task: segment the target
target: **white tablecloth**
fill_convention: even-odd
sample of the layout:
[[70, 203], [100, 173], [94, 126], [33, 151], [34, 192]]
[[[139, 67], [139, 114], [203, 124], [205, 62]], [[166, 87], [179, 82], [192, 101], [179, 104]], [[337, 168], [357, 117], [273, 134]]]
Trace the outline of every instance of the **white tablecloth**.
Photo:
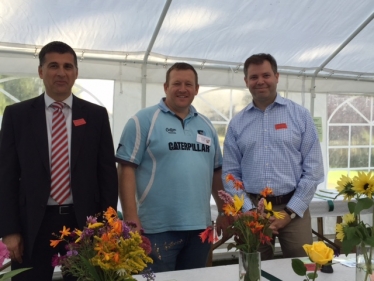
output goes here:
[[[189, 281], [194, 280], [201, 281], [205, 280], [224, 281], [234, 281], [238, 280], [238, 264], [233, 264], [235, 265], [220, 266], [190, 270], [156, 273], [156, 281]], [[284, 281], [300, 281], [304, 278], [295, 274], [292, 269], [291, 264], [291, 259], [275, 259], [277, 260], [262, 261], [261, 266], [263, 270]], [[338, 263], [333, 265], [334, 272], [330, 274], [318, 272], [318, 278], [315, 280], [322, 281], [350, 281], [355, 280], [355, 268], [349, 268]], [[139, 281], [146, 281], [142, 276], [137, 275], [133, 277]], [[265, 281], [269, 279], [263, 278], [261, 280]]]

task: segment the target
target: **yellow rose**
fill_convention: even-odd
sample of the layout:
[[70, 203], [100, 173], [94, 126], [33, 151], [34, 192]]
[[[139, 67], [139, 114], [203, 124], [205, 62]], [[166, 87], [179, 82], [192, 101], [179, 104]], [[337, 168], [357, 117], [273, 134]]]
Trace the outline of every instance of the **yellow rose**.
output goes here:
[[312, 261], [320, 265], [324, 265], [331, 261], [333, 258], [334, 253], [332, 249], [328, 247], [327, 247], [325, 243], [321, 241], [317, 242], [315, 242], [311, 245], [307, 244], [303, 245], [303, 247], [306, 253]]

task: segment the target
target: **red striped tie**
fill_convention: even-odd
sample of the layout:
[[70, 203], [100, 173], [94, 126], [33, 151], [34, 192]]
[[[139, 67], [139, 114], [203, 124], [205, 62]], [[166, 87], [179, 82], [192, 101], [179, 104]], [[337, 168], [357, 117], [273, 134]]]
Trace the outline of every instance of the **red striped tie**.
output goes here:
[[60, 205], [69, 197], [70, 193], [70, 177], [69, 162], [68, 139], [67, 129], [66, 124], [65, 117], [61, 109], [66, 105], [62, 102], [54, 102], [51, 106], [54, 110], [52, 120], [51, 154], [51, 197]]

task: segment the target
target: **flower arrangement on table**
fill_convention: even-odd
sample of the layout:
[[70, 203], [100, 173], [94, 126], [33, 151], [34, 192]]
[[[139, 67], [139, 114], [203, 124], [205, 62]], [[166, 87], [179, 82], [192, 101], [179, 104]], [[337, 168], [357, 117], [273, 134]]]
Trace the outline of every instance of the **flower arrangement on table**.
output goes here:
[[[60, 257], [54, 256], [52, 262], [53, 266], [61, 266], [62, 274], [70, 274], [76, 277], [80, 280], [113, 281], [136, 280], [132, 278], [132, 274], [136, 274], [141, 272], [146, 268], [147, 264], [153, 262], [149, 255], [151, 251], [150, 241], [133, 229], [137, 226], [133, 223], [125, 222], [119, 219], [117, 213], [113, 208], [109, 207], [104, 213], [104, 218], [103, 222], [98, 222], [98, 216], [91, 216], [87, 218], [86, 225], [83, 230], [76, 229], [72, 231], [64, 226], [59, 235], [53, 234], [59, 239], [55, 240], [50, 240], [53, 248], [61, 242], [67, 243], [67, 255]], [[154, 274], [149, 271], [143, 274], [147, 280], [154, 280]]]
[[[262, 198], [260, 199], [256, 208], [246, 212], [241, 211], [244, 204], [244, 194], [240, 197], [236, 194], [233, 196], [222, 190], [220, 190], [218, 195], [224, 203], [223, 208], [225, 215], [230, 217], [232, 222], [228, 230], [230, 236], [234, 236], [234, 243], [230, 243], [228, 246], [228, 250], [235, 248], [245, 254], [257, 253], [261, 244], [267, 244], [272, 246], [272, 231], [269, 227], [271, 223], [271, 217], [280, 218], [284, 217], [283, 213], [273, 211], [271, 202], [266, 202], [266, 197], [273, 194], [272, 189], [266, 187], [260, 194]], [[214, 230], [212, 227], [208, 227], [200, 236], [204, 243], [207, 238], [210, 243], [215, 243]], [[238, 190], [245, 190], [242, 182], [235, 179], [233, 175], [230, 174], [226, 176], [226, 182], [232, 182], [235, 189]], [[244, 280], [260, 280], [260, 270], [251, 270], [249, 274], [245, 274]], [[260, 264], [258, 258], [254, 258], [252, 261], [248, 260], [248, 267], [256, 268], [256, 264]]]
[[307, 273], [307, 268], [303, 261], [299, 259], [292, 259], [292, 267], [295, 273], [301, 276], [306, 276], [306, 281], [313, 280], [313, 281], [318, 277], [317, 270], [321, 269], [322, 266], [331, 264], [334, 255], [334, 251], [330, 248], [323, 242], [319, 241], [320, 242], [315, 242], [311, 245], [307, 244], [303, 245], [303, 247], [310, 260], [315, 264], [314, 268], [314, 272]]
[[[357, 246], [364, 251], [367, 246], [369, 252], [363, 251], [363, 260], [362, 265], [357, 264], [358, 267], [362, 266], [362, 271], [365, 276], [364, 280], [373, 275], [372, 255], [372, 251], [374, 247], [374, 215], [373, 218], [372, 225], [366, 224], [361, 218], [361, 211], [372, 208], [374, 204], [373, 198], [374, 188], [374, 176], [371, 172], [367, 173], [363, 172], [359, 172], [353, 178], [343, 175], [337, 183], [338, 185], [336, 188], [339, 192], [338, 196], [343, 194], [344, 200], [348, 200], [348, 205], [349, 213], [343, 216], [343, 220], [342, 223], [336, 225], [336, 238], [342, 242], [342, 252], [347, 255]], [[350, 200], [355, 199], [355, 201]]]
[[[32, 268], [21, 268], [19, 269], [18, 269], [11, 271], [4, 273], [6, 272], [0, 272], [0, 280], [7, 280], [26, 270], [30, 269]], [[9, 259], [9, 252], [5, 244], [0, 240], [0, 267], [2, 267], [5, 260], [5, 259]]]

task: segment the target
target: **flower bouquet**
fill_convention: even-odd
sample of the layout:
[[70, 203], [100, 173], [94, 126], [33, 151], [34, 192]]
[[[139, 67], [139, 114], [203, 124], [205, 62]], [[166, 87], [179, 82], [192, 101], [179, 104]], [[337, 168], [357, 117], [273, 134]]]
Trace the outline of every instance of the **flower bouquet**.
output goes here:
[[[132, 223], [126, 223], [118, 218], [116, 211], [110, 206], [104, 214], [104, 222], [98, 222], [98, 217], [87, 217], [86, 227], [82, 230], [76, 229], [72, 231], [64, 226], [59, 235], [54, 235], [59, 239], [55, 240], [50, 240], [53, 248], [61, 242], [67, 243], [67, 254], [64, 256], [53, 256], [52, 265], [56, 266], [60, 265], [63, 274], [69, 274], [78, 278], [78, 280], [113, 281], [136, 280], [132, 278], [132, 274], [140, 273], [146, 268], [147, 264], [153, 262], [149, 255], [151, 248], [149, 240], [134, 230], [136, 225]], [[144, 276], [149, 280], [154, 280], [154, 274], [148, 271]]]
[[[267, 244], [272, 246], [272, 231], [269, 227], [271, 223], [270, 217], [283, 218], [283, 213], [272, 211], [272, 203], [266, 201], [266, 197], [272, 194], [272, 190], [267, 187], [261, 192], [262, 198], [259, 200], [257, 208], [251, 210], [243, 213], [242, 208], [244, 204], [244, 194], [240, 197], [237, 195], [232, 196], [224, 191], [220, 190], [218, 195], [224, 201], [223, 210], [225, 215], [230, 217], [232, 223], [228, 229], [229, 235], [234, 237], [234, 243], [228, 244], [228, 250], [235, 248], [240, 251], [239, 258], [239, 266], [244, 269], [240, 271], [240, 280], [251, 281], [255, 281], [260, 280], [261, 276], [260, 259], [260, 254], [258, 251], [260, 244]], [[200, 236], [203, 242], [207, 239], [210, 239], [209, 242], [214, 242], [214, 231], [212, 227], [208, 227]], [[227, 182], [232, 181], [234, 186], [237, 190], [244, 190], [243, 182], [236, 180], [230, 173], [226, 178]]]
[[[356, 247], [357, 251], [356, 257], [356, 280], [368, 280], [369, 277], [373, 278], [373, 269], [372, 254], [374, 246], [374, 215], [371, 227], [361, 219], [361, 213], [363, 210], [372, 208], [374, 204], [373, 198], [374, 188], [374, 176], [371, 172], [367, 173], [363, 172], [359, 172], [352, 180], [350, 177], [342, 175], [337, 184], [338, 195], [344, 195], [344, 200], [348, 200], [348, 205], [349, 213], [343, 216], [343, 220], [342, 223], [336, 225], [337, 238], [342, 242], [342, 252], [347, 255]], [[351, 201], [351, 199], [355, 199], [355, 201]], [[362, 255], [358, 252], [362, 251]]]
[[[18, 269], [11, 271], [4, 273], [6, 272], [1, 272], [1, 268], [0, 271], [0, 280], [7, 280], [26, 270], [30, 269], [32, 268], [21, 268], [19, 269]], [[2, 266], [4, 262], [4, 260], [9, 258], [9, 252], [7, 249], [6, 245], [1, 241], [0, 242], [0, 266]]]
[[330, 248], [323, 242], [319, 241], [320, 242], [315, 242], [311, 245], [307, 244], [303, 245], [303, 247], [310, 260], [315, 264], [314, 268], [314, 272], [310, 273], [307, 273], [307, 268], [303, 262], [299, 259], [292, 259], [292, 267], [295, 273], [301, 276], [305, 276], [307, 278], [303, 281], [315, 280], [318, 276], [317, 271], [324, 265], [329, 265], [334, 255], [334, 251]]

